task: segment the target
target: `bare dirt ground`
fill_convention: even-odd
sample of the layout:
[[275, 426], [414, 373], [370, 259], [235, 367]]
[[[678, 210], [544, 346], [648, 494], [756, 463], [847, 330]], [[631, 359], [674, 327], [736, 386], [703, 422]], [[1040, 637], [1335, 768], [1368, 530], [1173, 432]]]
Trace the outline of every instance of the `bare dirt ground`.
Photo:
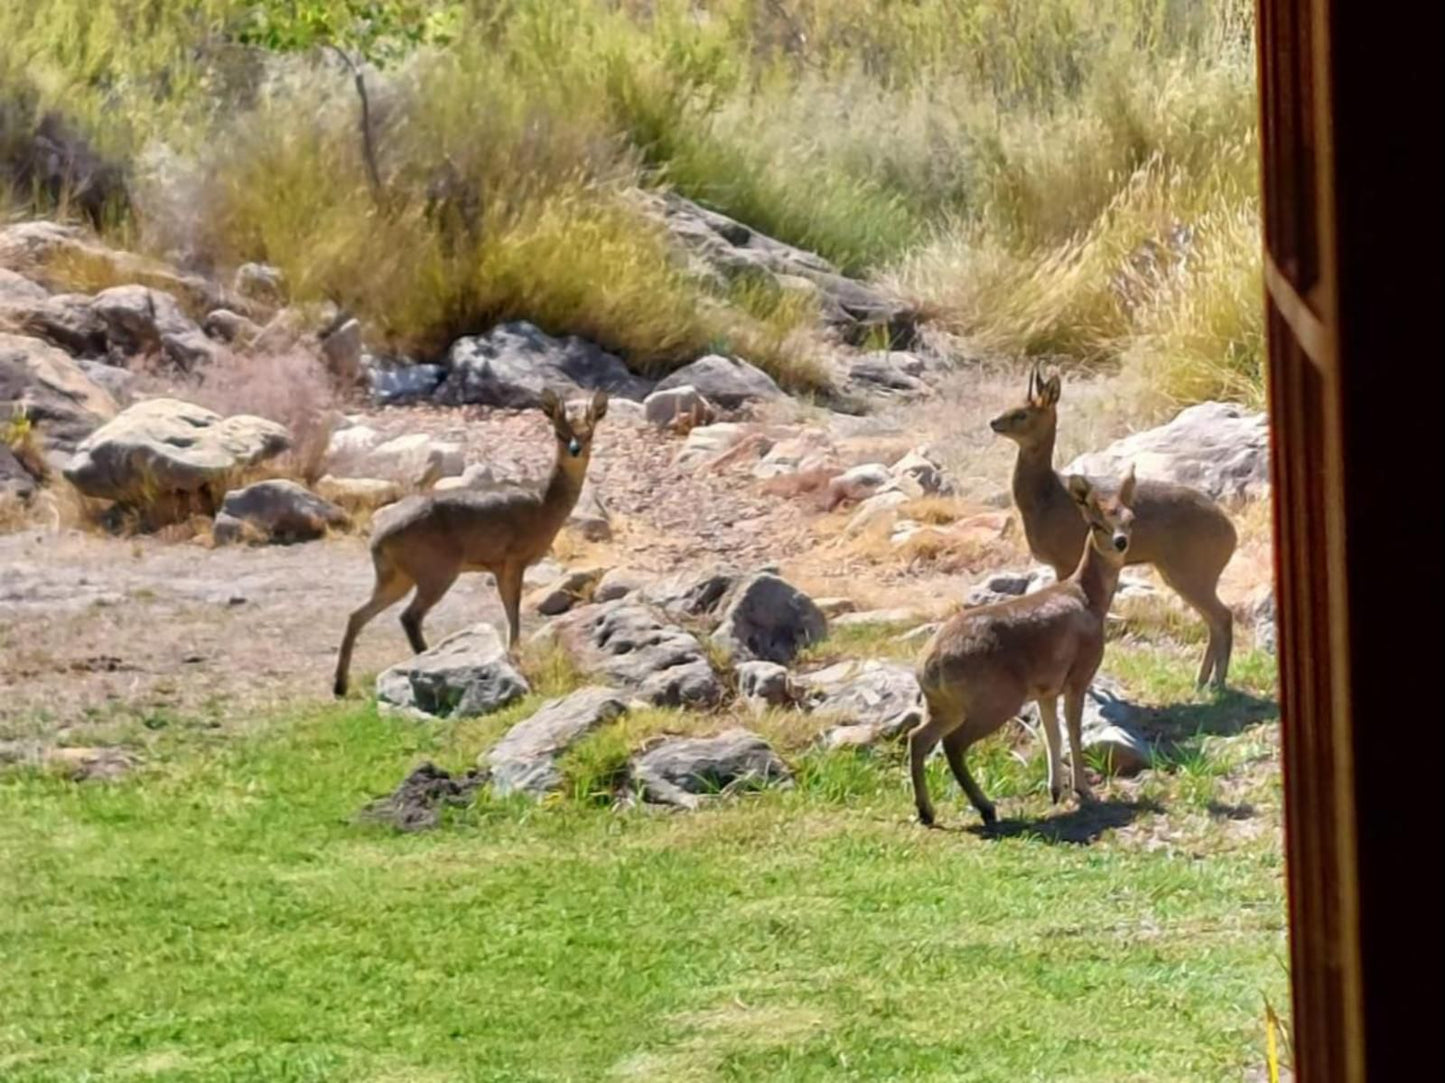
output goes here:
[[[324, 701], [345, 617], [371, 590], [371, 569], [362, 532], [300, 545], [212, 547], [202, 539], [121, 538], [51, 524], [0, 537], [0, 740], [103, 741], [137, 725], [155, 728], [183, 718], [190, 724], [230, 726], [280, 702]], [[554, 550], [560, 563], [620, 565], [655, 574], [718, 563], [743, 568], [772, 564], [813, 594], [851, 596], [861, 608], [912, 606], [924, 617], [955, 605], [986, 569], [894, 562], [847, 545], [838, 536], [846, 512], [824, 514], [803, 500], [770, 494], [750, 474], [751, 460], [712, 471], [675, 465], [681, 437], [659, 434], [619, 409], [600, 434], [589, 476], [614, 518], [613, 541], [596, 545], [565, 534]], [[1014, 395], [1013, 384], [975, 374], [928, 401], [837, 424], [844, 457], [858, 463], [928, 445], [970, 496], [982, 500], [1006, 488], [1012, 450], [988, 433], [984, 420]], [[373, 412], [358, 419], [390, 433], [425, 431], [464, 444], [467, 462], [487, 462], [502, 472], [540, 478], [550, 466], [551, 440], [541, 414], [419, 408]], [[489, 576], [465, 576], [427, 619], [431, 641], [480, 620], [502, 620]], [[1264, 514], [1249, 512], [1240, 551], [1223, 584], [1226, 601], [1243, 606], [1269, 574], [1268, 532]], [[409, 656], [394, 610], [370, 624], [358, 642], [354, 673], [361, 678]], [[1063, 433], [1061, 456], [1118, 434], [1124, 423], [1108, 407], [1108, 388], [1082, 389], [1077, 416], [1094, 418], [1089, 428]], [[989, 559], [1014, 565], [1029, 564], [1017, 531]], [[529, 579], [547, 582], [549, 567], [539, 565]]]

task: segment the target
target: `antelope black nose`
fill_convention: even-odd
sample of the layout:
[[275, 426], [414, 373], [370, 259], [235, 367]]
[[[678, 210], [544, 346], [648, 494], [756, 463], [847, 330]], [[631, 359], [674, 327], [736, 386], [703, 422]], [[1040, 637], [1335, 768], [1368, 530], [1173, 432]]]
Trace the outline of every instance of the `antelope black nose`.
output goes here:
[[992, 419], [989, 423], [992, 430], [997, 433], [1001, 433], [1003, 430], [1001, 419]]
[[1121, 553], [1127, 550], [1129, 543], [1128, 538], [1124, 535], [1120, 534], [1116, 534], [1113, 539], [1113, 544], [1116, 550]]
[[582, 449], [581, 444], [574, 436], [568, 443], [568, 452], [574, 457], [579, 456]]

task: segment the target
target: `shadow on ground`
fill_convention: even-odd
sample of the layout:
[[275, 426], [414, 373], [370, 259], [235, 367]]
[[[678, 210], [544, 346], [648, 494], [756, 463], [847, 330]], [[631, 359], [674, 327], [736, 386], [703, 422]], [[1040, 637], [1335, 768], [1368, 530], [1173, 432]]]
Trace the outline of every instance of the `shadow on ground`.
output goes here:
[[1275, 700], [1240, 691], [1226, 690], [1206, 702], [1182, 703], [1151, 710], [1142, 723], [1151, 740], [1165, 746], [1184, 744], [1200, 736], [1233, 736], [1261, 723], [1279, 719], [1279, 707]]
[[1091, 802], [1068, 811], [1044, 816], [1003, 820], [992, 826], [976, 824], [966, 828], [968, 832], [987, 839], [1032, 838], [1051, 844], [1086, 845], [1093, 843], [1109, 831], [1126, 826], [1142, 814], [1163, 812], [1162, 806], [1151, 800], [1109, 799]]

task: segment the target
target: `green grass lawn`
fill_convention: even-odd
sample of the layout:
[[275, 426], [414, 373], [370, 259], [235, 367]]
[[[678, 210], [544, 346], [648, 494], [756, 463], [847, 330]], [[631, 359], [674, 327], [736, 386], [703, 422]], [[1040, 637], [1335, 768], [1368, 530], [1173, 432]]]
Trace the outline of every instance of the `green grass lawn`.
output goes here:
[[[1229, 726], [1238, 703], [1198, 699], [1193, 716], [1220, 733], [1181, 744], [1167, 769], [1101, 787], [1104, 803], [1087, 813], [1051, 809], [1039, 792], [1040, 755], [1022, 765], [1001, 740], [973, 756], [1008, 825], [989, 838], [936, 763], [932, 781], [946, 830], [926, 831], [909, 822], [910, 794], [897, 754], [797, 754], [798, 785], [679, 815], [600, 807], [566, 797], [543, 806], [481, 799], [428, 834], [404, 835], [355, 821], [355, 811], [425, 757], [462, 767], [499, 723], [421, 728], [356, 704], [276, 719], [239, 738], [180, 731], [153, 746], [142, 769], [115, 783], [76, 784], [34, 768], [0, 773], [0, 1078], [7, 1080], [826, 1080], [1235, 1080], [1263, 1060], [1264, 1000], [1285, 1000], [1284, 910], [1271, 725]], [[1147, 681], [1173, 681], [1192, 661], [1182, 654], [1135, 666]]]

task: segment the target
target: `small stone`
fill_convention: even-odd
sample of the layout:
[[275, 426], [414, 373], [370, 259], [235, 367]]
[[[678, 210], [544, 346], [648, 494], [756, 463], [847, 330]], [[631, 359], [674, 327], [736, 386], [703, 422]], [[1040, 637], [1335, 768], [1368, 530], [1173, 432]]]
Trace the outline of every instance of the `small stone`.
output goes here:
[[754, 706], [782, 706], [791, 702], [793, 697], [789, 673], [785, 666], [773, 662], [758, 660], [750, 660], [739, 663], [736, 668], [736, 675], [739, 695]]

